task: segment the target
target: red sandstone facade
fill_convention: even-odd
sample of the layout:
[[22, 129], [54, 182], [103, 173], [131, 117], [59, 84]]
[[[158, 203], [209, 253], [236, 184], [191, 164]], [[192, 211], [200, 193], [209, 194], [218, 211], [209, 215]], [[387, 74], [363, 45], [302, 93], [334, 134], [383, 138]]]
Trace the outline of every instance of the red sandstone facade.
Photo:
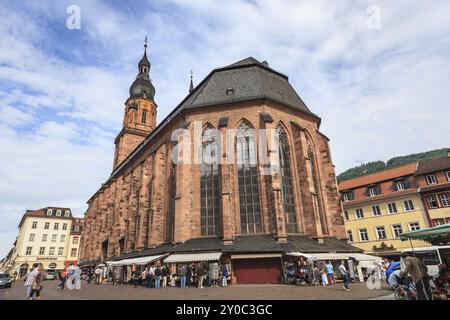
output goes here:
[[[221, 157], [227, 158], [227, 143], [236, 143], [227, 141], [226, 129], [236, 129], [243, 121], [258, 132], [262, 129], [275, 129], [282, 126], [287, 133], [297, 226], [294, 233], [320, 239], [327, 236], [345, 239], [344, 224], [333, 163], [331, 157], [328, 138], [319, 132], [320, 118], [310, 112], [304, 111], [269, 96], [262, 96], [198, 105], [189, 102], [206, 90], [218, 75], [233, 72], [246, 72], [252, 68], [268, 73], [270, 77], [281, 77], [265, 64], [252, 59], [245, 59], [241, 65], [215, 70], [191, 92], [181, 104], [156, 128], [156, 105], [152, 97], [136, 97], [128, 99], [125, 106], [124, 127], [115, 141], [116, 149], [113, 174], [89, 200], [82, 237], [81, 260], [103, 259], [113, 256], [118, 256], [128, 251], [156, 246], [168, 242], [179, 242], [202, 237], [200, 165], [183, 163], [175, 166], [170, 155], [176, 142], [171, 141], [172, 131], [181, 128], [186, 129], [194, 137], [194, 122], [201, 121], [205, 127], [219, 129], [222, 134]], [[283, 204], [282, 182], [278, 174], [262, 175], [263, 166], [258, 166], [259, 199], [262, 221], [260, 234], [273, 235], [278, 243], [287, 242], [286, 217]], [[238, 165], [225, 163], [219, 165], [219, 189], [220, 231], [215, 236], [230, 244], [236, 236], [247, 236], [241, 232]], [[266, 146], [268, 155], [274, 152], [269, 138]], [[227, 119], [226, 124], [218, 125], [221, 119]], [[258, 147], [260, 138], [257, 133], [255, 139]], [[239, 91], [243, 88], [239, 86], [233, 89]]]

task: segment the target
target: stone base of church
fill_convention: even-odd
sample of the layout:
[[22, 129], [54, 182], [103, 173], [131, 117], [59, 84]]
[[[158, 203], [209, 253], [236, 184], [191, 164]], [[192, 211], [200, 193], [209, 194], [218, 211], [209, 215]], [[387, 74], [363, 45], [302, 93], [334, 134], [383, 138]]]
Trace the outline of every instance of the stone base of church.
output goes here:
[[[271, 235], [236, 236], [231, 243], [228, 241], [224, 243], [223, 239], [218, 237], [191, 239], [179, 244], [167, 243], [151, 248], [128, 252], [116, 257], [109, 257], [102, 260], [96, 260], [97, 264], [102, 263], [112, 267], [120, 267], [127, 271], [132, 264], [138, 264], [138, 268], [145, 268], [141, 258], [148, 257], [155, 257], [147, 264], [158, 265], [167, 264], [174, 275], [180, 265], [196, 265], [200, 263], [209, 268], [214, 264], [218, 264], [220, 270], [227, 268], [230, 274], [228, 282], [234, 284], [276, 284], [285, 283], [285, 261], [299, 260], [302, 253], [306, 256], [316, 253], [357, 253], [362, 251], [348, 244], [343, 240], [332, 237], [326, 237], [319, 241], [304, 235], [289, 235], [285, 242], [280, 242]], [[81, 262], [80, 266], [86, 265], [95, 261], [93, 260]], [[289, 256], [294, 252], [297, 257]]]

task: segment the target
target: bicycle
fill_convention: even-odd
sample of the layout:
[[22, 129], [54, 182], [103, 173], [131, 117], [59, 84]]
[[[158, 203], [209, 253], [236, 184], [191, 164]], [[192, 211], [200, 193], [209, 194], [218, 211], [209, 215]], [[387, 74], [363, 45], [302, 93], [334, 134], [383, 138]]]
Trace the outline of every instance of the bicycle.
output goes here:
[[402, 282], [402, 283], [397, 286], [397, 288], [395, 288], [394, 297], [395, 300], [417, 300], [417, 293], [416, 288], [412, 281], [409, 277], [405, 277]]

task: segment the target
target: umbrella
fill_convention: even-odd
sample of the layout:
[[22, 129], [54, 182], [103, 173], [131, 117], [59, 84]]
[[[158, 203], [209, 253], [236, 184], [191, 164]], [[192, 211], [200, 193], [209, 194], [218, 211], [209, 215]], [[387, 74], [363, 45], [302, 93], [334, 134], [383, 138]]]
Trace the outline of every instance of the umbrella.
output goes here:
[[389, 278], [389, 277], [392, 273], [393, 272], [400, 269], [401, 268], [400, 263], [400, 262], [396, 261], [398, 262], [392, 262], [386, 270], [386, 282]]
[[450, 241], [450, 223], [440, 225], [429, 228], [414, 231], [402, 234], [399, 238], [403, 241], [416, 239], [426, 241], [434, 245], [437, 245], [441, 243], [445, 243]]

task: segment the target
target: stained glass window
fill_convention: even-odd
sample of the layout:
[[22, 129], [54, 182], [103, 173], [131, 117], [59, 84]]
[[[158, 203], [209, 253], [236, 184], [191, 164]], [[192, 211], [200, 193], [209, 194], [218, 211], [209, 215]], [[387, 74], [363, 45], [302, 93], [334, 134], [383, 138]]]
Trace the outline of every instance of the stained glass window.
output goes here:
[[258, 173], [256, 163], [256, 147], [254, 131], [247, 123], [243, 122], [238, 128], [236, 136], [236, 157], [238, 168], [239, 197], [240, 209], [240, 219], [241, 233], [246, 234], [252, 234], [262, 232], [261, 212], [260, 203], [258, 179]]
[[279, 169], [281, 188], [282, 196], [282, 200], [284, 209], [286, 232], [289, 233], [297, 233], [298, 231], [295, 207], [292, 172], [291, 171], [291, 166], [289, 146], [288, 140], [286, 132], [280, 124], [276, 129], [276, 136], [278, 140]]
[[201, 154], [200, 175], [201, 221], [201, 235], [206, 236], [219, 235], [221, 223], [220, 220], [220, 212], [219, 179], [218, 150], [215, 143], [216, 137], [212, 128], [208, 128], [203, 132]]

